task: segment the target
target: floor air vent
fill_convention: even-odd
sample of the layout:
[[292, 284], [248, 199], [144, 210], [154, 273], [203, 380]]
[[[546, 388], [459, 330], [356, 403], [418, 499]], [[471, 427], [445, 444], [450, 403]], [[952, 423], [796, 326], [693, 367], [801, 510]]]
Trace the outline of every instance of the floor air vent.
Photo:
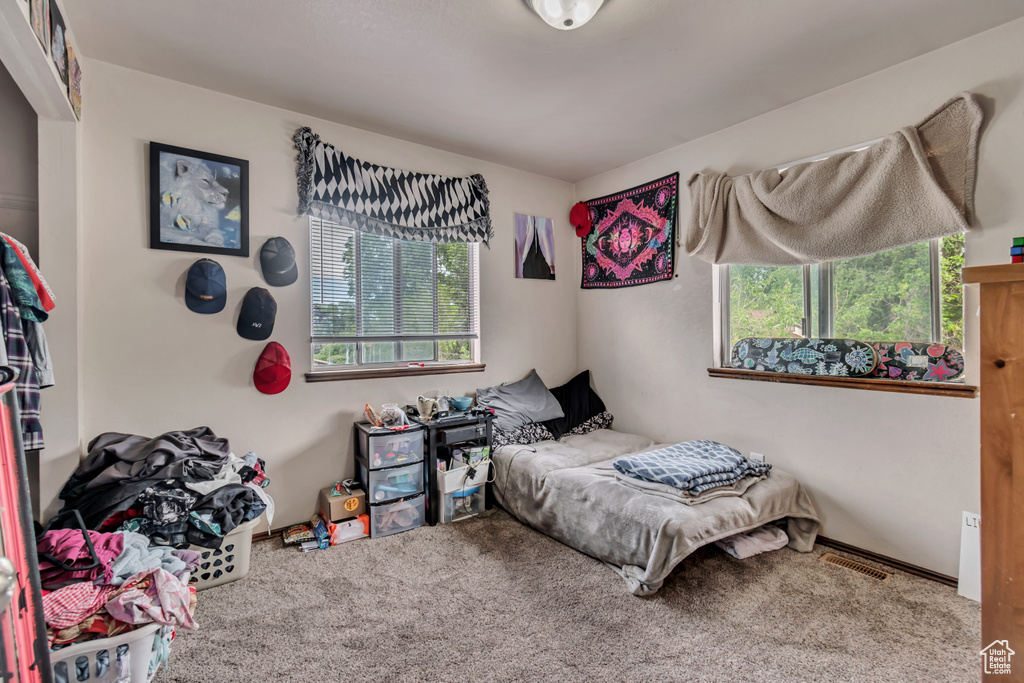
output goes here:
[[891, 575], [891, 574], [860, 562], [836, 555], [830, 552], [826, 552], [820, 557], [820, 561], [860, 573], [880, 581], [886, 581]]

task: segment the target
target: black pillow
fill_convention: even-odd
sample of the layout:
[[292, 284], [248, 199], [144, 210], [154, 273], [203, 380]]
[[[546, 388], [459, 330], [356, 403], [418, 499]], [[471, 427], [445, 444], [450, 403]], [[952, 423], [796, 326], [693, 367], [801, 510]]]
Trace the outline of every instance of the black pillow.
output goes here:
[[564, 417], [550, 420], [543, 422], [557, 440], [589, 419], [605, 411], [605, 405], [601, 399], [590, 386], [590, 377], [589, 370], [585, 370], [563, 385], [550, 389], [560, 405], [564, 413]]

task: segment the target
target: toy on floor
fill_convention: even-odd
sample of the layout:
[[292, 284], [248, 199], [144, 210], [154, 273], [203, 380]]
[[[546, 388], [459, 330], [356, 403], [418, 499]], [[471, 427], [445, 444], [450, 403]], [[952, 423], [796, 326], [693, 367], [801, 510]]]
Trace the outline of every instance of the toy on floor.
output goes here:
[[1012, 245], [1010, 251], [1012, 263], [1020, 263], [1024, 262], [1024, 237], [1015, 237], [1012, 241]]

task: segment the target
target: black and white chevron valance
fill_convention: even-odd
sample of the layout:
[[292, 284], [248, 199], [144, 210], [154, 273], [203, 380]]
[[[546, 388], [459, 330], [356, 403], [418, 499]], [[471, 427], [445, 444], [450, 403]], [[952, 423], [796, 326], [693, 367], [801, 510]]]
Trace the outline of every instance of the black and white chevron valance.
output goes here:
[[298, 213], [348, 225], [365, 232], [409, 240], [435, 242], [489, 242], [493, 234], [486, 183], [481, 175], [459, 178], [411, 172], [380, 166], [349, 157], [333, 146], [323, 142], [307, 126], [295, 133], [294, 140], [298, 152], [297, 165], [299, 206]]

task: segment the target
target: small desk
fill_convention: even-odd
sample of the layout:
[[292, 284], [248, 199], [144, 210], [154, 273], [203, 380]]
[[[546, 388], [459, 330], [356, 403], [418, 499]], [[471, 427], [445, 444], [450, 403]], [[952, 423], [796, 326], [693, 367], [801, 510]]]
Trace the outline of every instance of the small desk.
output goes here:
[[[438, 450], [469, 445], [490, 446], [492, 441], [493, 414], [474, 415], [467, 412], [453, 414], [445, 418], [427, 420], [411, 417], [413, 421], [423, 425], [426, 430], [425, 470], [427, 490], [427, 522], [432, 526], [438, 523], [441, 502], [437, 494], [437, 471]], [[491, 508], [493, 497], [490, 483], [486, 488], [487, 509]]]

